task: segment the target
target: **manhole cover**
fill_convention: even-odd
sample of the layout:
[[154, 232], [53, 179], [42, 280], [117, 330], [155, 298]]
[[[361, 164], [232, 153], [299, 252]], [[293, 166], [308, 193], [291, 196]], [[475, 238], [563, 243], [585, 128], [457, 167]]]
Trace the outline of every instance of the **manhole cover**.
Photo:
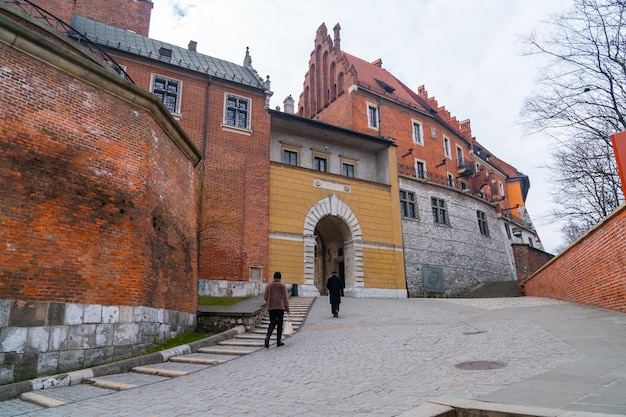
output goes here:
[[505, 367], [506, 363], [498, 361], [470, 361], [466, 362], [463, 362], [455, 365], [456, 368], [463, 370], [486, 370], [497, 369]]

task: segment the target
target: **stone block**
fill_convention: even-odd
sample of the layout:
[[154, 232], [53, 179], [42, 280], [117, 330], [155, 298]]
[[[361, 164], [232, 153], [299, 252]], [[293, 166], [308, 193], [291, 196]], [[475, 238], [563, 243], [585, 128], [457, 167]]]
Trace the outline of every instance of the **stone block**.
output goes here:
[[8, 327], [0, 329], [0, 351], [5, 352], [9, 352], [24, 353], [26, 349], [27, 343], [27, 328], [19, 327]]
[[8, 327], [9, 320], [10, 306], [10, 301], [8, 300], [0, 300], [0, 328]]
[[119, 316], [118, 323], [130, 323], [134, 321], [135, 308], [134, 307], [126, 306], [120, 306], [119, 309]]
[[113, 324], [100, 324], [96, 325], [95, 334], [95, 348], [101, 348], [107, 346], [111, 346], [113, 342], [114, 326]]
[[43, 375], [55, 373], [57, 371], [59, 363], [59, 352], [49, 352], [40, 354], [38, 358], [37, 371], [37, 375]]
[[95, 331], [96, 325], [92, 324], [86, 324], [84, 325], [70, 326], [68, 334], [68, 349], [89, 349], [95, 347]]
[[70, 325], [76, 325], [83, 324], [84, 306], [79, 304], [66, 304], [65, 313], [65, 324]]
[[139, 342], [139, 328], [138, 324], [134, 323], [128, 323], [116, 325], [114, 331], [113, 342], [114, 346], [132, 345]]
[[69, 326], [55, 326], [50, 328], [50, 350], [54, 351], [67, 349], [68, 341], [69, 330]]
[[103, 306], [102, 309], [102, 323], [117, 323], [119, 322], [120, 314], [120, 308], [116, 306]]
[[84, 310], [83, 323], [87, 324], [90, 323], [102, 323], [102, 305], [85, 305]]
[[27, 342], [27, 349], [29, 353], [36, 353], [47, 352], [49, 349], [49, 326], [43, 327], [32, 327], [28, 329]]
[[12, 301], [11, 312], [9, 319], [9, 326], [14, 327], [24, 327], [41, 326], [45, 325], [46, 319], [46, 304], [20, 301]]
[[27, 353], [18, 355], [17, 360], [15, 366], [14, 376], [16, 380], [24, 380], [31, 379], [37, 376], [38, 354], [25, 354]]
[[65, 324], [65, 315], [66, 303], [49, 303], [48, 306], [47, 319], [46, 324], [49, 326], [59, 326]]
[[14, 368], [11, 364], [11, 366], [5, 365], [0, 365], [0, 384], [6, 384], [10, 383], [14, 381]]
[[71, 350], [63, 351], [59, 352], [59, 371], [69, 371], [79, 369], [84, 366], [84, 350]]
[[85, 351], [85, 365], [90, 366], [97, 365], [105, 363], [110, 362], [113, 356], [113, 347], [105, 347], [107, 348], [91, 349]]

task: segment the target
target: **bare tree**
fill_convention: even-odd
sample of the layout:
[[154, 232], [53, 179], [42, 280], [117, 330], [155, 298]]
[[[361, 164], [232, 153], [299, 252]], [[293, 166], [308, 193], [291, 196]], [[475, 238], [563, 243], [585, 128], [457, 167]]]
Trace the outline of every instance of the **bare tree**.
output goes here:
[[550, 217], [566, 222], [562, 231], [568, 244], [624, 202], [620, 182], [609, 135], [626, 129], [626, 0], [574, 0], [572, 9], [553, 17], [542, 30], [541, 34], [533, 33], [525, 39], [526, 55], [537, 55], [549, 58], [539, 77], [537, 90], [527, 98], [521, 113], [523, 123], [533, 132], [542, 132], [553, 140], [552, 164], [550, 168], [554, 187], [553, 198], [557, 206]]

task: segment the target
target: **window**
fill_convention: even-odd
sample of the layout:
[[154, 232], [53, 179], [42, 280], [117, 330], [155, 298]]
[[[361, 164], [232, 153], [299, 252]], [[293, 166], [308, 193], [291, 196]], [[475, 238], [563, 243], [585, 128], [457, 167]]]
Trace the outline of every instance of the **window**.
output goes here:
[[401, 214], [403, 217], [416, 218], [415, 203], [415, 193], [403, 190], [400, 190], [400, 198]]
[[499, 191], [501, 196], [504, 196], [505, 195], [503, 183], [500, 181], [498, 182], [499, 186]]
[[457, 146], [456, 148], [457, 156], [457, 166], [460, 167], [464, 167], [465, 165], [464, 155], [463, 150], [461, 147]]
[[352, 164], [347, 163], [343, 163], [342, 166], [342, 175], [348, 177], [354, 177], [355, 175], [355, 166]]
[[469, 188], [468, 184], [466, 182], [462, 181], [460, 181], [461, 189], [462, 190], [468, 190]]
[[378, 120], [378, 108], [377, 106], [372, 104], [368, 104], [367, 106], [368, 126], [371, 128], [378, 129], [379, 125]]
[[431, 138], [435, 138], [436, 140], [437, 134], [437, 129], [435, 127], [431, 127]]
[[250, 99], [227, 93], [225, 95], [224, 126], [225, 125], [243, 129], [250, 129]]
[[439, 224], [449, 224], [448, 213], [447, 214], [446, 204], [445, 200], [433, 197], [431, 197], [431, 204], [434, 223]]
[[477, 217], [479, 229], [481, 234], [485, 236], [489, 236], [489, 231], [485, 212], [478, 210], [477, 211]]
[[416, 161], [415, 164], [416, 174], [418, 178], [426, 178], [426, 173], [425, 162], [421, 161]]
[[505, 229], [508, 239], [511, 240], [512, 238], [512, 236], [510, 227], [508, 223], [505, 223]]
[[530, 237], [528, 238], [529, 242], [529, 246], [531, 247], [534, 247], [534, 242], [532, 237]]
[[283, 163], [285, 164], [294, 166], [298, 166], [298, 153], [294, 151], [288, 150], [284, 150], [283, 153]]
[[451, 153], [450, 142], [449, 138], [448, 138], [444, 136], [443, 140], [444, 148], [444, 153], [447, 158], [451, 158]]
[[479, 174], [481, 169], [481, 165], [478, 163], [476, 163], [476, 174]]
[[325, 158], [316, 156], [315, 158], [314, 156], [314, 169], [318, 171], [327, 172], [327, 159]]
[[416, 121], [413, 121], [412, 124], [413, 141], [418, 144], [423, 145], [423, 135], [422, 124]]
[[453, 188], [455, 187], [455, 183], [453, 175], [449, 173], [447, 173], [447, 182], [448, 186]]
[[153, 74], [152, 77], [151, 89], [152, 93], [158, 96], [165, 106], [171, 113], [180, 114], [180, 101], [182, 81], [176, 80]]

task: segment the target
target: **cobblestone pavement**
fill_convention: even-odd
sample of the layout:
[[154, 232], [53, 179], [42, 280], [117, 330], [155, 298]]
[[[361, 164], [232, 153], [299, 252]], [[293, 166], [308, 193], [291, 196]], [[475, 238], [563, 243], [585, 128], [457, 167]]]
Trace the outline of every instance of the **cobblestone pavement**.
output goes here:
[[[421, 404], [429, 398], [442, 396], [476, 399], [580, 359], [584, 354], [554, 334], [560, 320], [566, 323], [572, 315], [583, 314], [603, 323], [625, 333], [626, 323], [622, 314], [533, 297], [504, 299], [343, 299], [339, 318], [332, 318], [329, 305], [323, 297], [316, 300], [302, 329], [279, 348], [271, 347], [212, 368], [169, 380], [54, 408], [23, 414], [31, 416], [258, 416], [396, 416]], [[461, 370], [454, 365], [471, 361], [500, 361], [504, 367], [485, 370]], [[552, 317], [547, 328], [542, 325], [548, 317]]]

